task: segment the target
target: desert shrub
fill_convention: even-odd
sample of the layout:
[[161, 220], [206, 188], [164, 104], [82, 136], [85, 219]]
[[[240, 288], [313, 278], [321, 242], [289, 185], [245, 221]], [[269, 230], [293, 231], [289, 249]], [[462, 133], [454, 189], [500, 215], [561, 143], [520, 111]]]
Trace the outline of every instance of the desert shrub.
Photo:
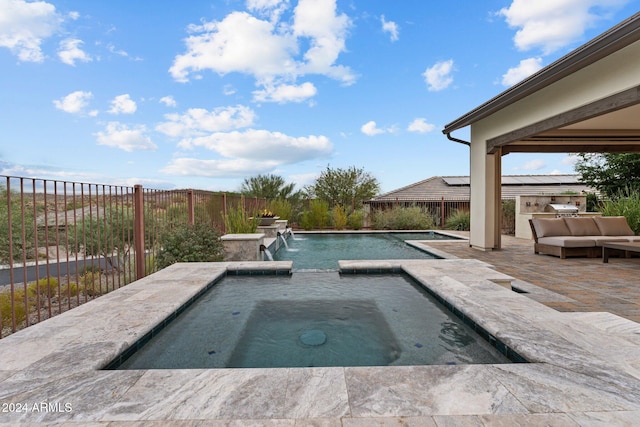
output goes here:
[[34, 282], [29, 283], [27, 287], [29, 297], [35, 297], [39, 293], [41, 297], [53, 297], [57, 295], [58, 291], [58, 279], [51, 277], [46, 278], [42, 278]]
[[80, 289], [78, 285], [74, 282], [70, 282], [62, 287], [61, 290], [61, 295], [65, 296], [66, 297], [72, 297], [76, 296], [80, 293]]
[[291, 220], [293, 217], [293, 209], [292, 205], [288, 200], [282, 199], [277, 199], [271, 200], [267, 203], [267, 210], [272, 212], [281, 219]]
[[450, 230], [465, 231], [470, 231], [470, 212], [463, 210], [455, 210], [447, 219], [445, 223], [445, 227]]
[[312, 200], [309, 204], [309, 210], [303, 213], [300, 225], [306, 230], [317, 228], [324, 228], [329, 224], [330, 220], [329, 208], [327, 202], [319, 200]]
[[80, 276], [80, 281], [84, 290], [85, 294], [92, 297], [102, 295], [102, 283], [101, 276], [100, 272], [94, 271], [88, 271]]
[[[240, 204], [235, 208], [229, 209], [226, 214], [223, 214], [224, 221], [226, 229], [226, 233], [234, 234], [255, 233], [259, 222], [258, 214], [252, 215], [248, 214], [242, 207]], [[179, 230], [178, 234], [186, 231], [183, 226], [184, 223], [176, 226], [176, 229]]]
[[430, 213], [423, 209], [417, 206], [411, 206], [409, 207], [397, 207], [383, 211], [377, 211], [372, 218], [372, 228], [377, 229], [384, 229], [407, 230], [413, 229], [418, 230], [429, 229], [434, 228], [434, 220]]
[[334, 228], [338, 230], [343, 230], [347, 224], [347, 215], [344, 209], [340, 205], [336, 205], [331, 212], [331, 217], [333, 224]]
[[161, 269], [178, 262], [213, 262], [222, 260], [224, 252], [223, 245], [220, 239], [220, 235], [214, 228], [204, 224], [184, 224], [176, 226], [164, 233], [161, 239], [161, 248], [156, 256], [156, 266]]
[[10, 327], [12, 324], [12, 310], [15, 311], [15, 316], [16, 324], [19, 325], [23, 323], [26, 319], [26, 312], [24, 298], [24, 292], [21, 288], [14, 291], [13, 298], [10, 292], [0, 292], [0, 314], [3, 328]]
[[635, 234], [640, 234], [640, 193], [633, 191], [626, 191], [612, 199], [603, 201], [601, 208], [601, 211], [604, 216], [624, 216]]
[[363, 227], [365, 214], [362, 210], [357, 210], [355, 211], [354, 211], [348, 216], [347, 221], [347, 226], [350, 228], [354, 230], [359, 230]]

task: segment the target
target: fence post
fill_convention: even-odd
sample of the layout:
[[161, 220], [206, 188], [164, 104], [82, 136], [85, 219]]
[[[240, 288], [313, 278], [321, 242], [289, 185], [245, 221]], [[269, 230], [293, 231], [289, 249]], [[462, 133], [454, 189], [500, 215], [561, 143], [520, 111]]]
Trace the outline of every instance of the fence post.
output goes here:
[[138, 280], [145, 277], [146, 265], [144, 230], [144, 194], [142, 186], [138, 184], [134, 186], [134, 243], [136, 267], [136, 279]]
[[442, 197], [441, 200], [441, 228], [444, 228], [445, 222], [445, 210], [444, 197]]
[[194, 194], [193, 190], [187, 190], [187, 199], [188, 217], [188, 221], [191, 226], [195, 223], [194, 199]]

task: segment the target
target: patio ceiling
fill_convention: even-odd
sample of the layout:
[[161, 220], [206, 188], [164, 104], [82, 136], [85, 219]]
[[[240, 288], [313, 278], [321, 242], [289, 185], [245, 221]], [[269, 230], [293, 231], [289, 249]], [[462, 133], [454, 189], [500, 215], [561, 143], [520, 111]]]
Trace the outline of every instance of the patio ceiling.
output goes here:
[[537, 123], [512, 131], [489, 140], [487, 146], [487, 154], [497, 153], [500, 149], [502, 155], [515, 152], [640, 152], [640, 86], [639, 86], [587, 105], [574, 109]]

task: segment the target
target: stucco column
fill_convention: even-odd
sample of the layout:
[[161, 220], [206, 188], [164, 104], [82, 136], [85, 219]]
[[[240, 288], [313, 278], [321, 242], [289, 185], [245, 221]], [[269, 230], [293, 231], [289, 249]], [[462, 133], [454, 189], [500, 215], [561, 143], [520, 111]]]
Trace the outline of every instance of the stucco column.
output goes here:
[[470, 210], [471, 215], [470, 234], [470, 245], [476, 249], [485, 250], [499, 249], [500, 245], [500, 224], [501, 160], [500, 154], [486, 154], [486, 139], [473, 138], [473, 126], [470, 152], [471, 159], [470, 168], [471, 205]]

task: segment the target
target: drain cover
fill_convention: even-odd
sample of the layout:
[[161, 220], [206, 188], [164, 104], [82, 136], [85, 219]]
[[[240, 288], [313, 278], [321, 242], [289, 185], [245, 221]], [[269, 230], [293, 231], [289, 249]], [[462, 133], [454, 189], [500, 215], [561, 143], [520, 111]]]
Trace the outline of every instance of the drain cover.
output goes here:
[[319, 346], [325, 343], [327, 338], [325, 333], [320, 330], [308, 330], [299, 336], [300, 341], [304, 344], [310, 346]]

